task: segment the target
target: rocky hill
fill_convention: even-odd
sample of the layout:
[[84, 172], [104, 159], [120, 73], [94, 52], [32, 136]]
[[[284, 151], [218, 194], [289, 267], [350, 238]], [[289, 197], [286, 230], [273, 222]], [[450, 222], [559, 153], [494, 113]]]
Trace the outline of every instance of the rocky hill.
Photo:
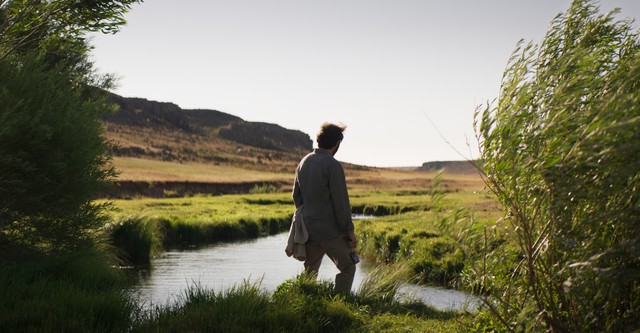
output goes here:
[[308, 135], [300, 131], [287, 129], [275, 124], [246, 121], [236, 116], [215, 110], [192, 109], [183, 109], [172, 103], [157, 102], [139, 98], [127, 98], [111, 94], [110, 100], [116, 107], [116, 111], [103, 117], [108, 138], [117, 144], [113, 151], [115, 156], [135, 157], [168, 161], [220, 163], [275, 170], [284, 168], [289, 169], [291, 164], [297, 162], [302, 155], [312, 149], [312, 141]]
[[[115, 156], [134, 157], [167, 161], [188, 162], [197, 162], [240, 166], [244, 168], [291, 172], [302, 156], [312, 149], [313, 143], [309, 135], [297, 130], [287, 129], [275, 124], [259, 122], [248, 122], [236, 116], [216, 110], [198, 109], [183, 109], [172, 103], [152, 101], [141, 98], [127, 98], [112, 94], [109, 98], [115, 107], [115, 111], [103, 117], [106, 128], [107, 137], [116, 144], [113, 151]], [[448, 173], [459, 174], [477, 173], [474, 167], [469, 161], [438, 161], [425, 163], [420, 167], [412, 167], [407, 169], [426, 171], [434, 171], [443, 170]], [[357, 168], [354, 164], [346, 167]]]
[[475, 161], [434, 161], [432, 162], [426, 162], [417, 170], [424, 171], [443, 171], [449, 174], [477, 174], [478, 170], [475, 166], [479, 162]]

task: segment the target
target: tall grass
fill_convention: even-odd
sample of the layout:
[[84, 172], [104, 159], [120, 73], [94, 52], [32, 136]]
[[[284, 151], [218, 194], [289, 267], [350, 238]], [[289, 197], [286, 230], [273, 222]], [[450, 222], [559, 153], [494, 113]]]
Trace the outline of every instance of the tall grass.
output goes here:
[[419, 303], [403, 303], [391, 297], [394, 292], [387, 287], [396, 284], [390, 279], [383, 283], [379, 281], [369, 285], [386, 286], [381, 288], [368, 288], [360, 294], [348, 296], [334, 294], [332, 283], [325, 281], [318, 281], [303, 274], [280, 285], [274, 293], [270, 294], [260, 289], [259, 284], [246, 283], [231, 289], [216, 292], [204, 289], [196, 285], [189, 288], [181, 301], [173, 305], [155, 308], [150, 315], [133, 327], [134, 332], [204, 331], [209, 332], [454, 332], [461, 328], [460, 322], [468, 322], [469, 317], [461, 313], [451, 312], [439, 312]]
[[113, 260], [101, 251], [93, 249], [40, 261], [26, 262], [10, 266], [0, 266], [0, 331], [9, 332], [124, 332], [131, 326], [138, 311], [134, 301], [129, 298], [123, 291], [125, 280], [112, 266]]
[[[386, 263], [405, 263], [415, 282], [467, 289], [471, 289], [472, 280], [463, 278], [463, 273], [466, 268], [477, 267], [483, 256], [482, 247], [484, 241], [482, 237], [483, 225], [495, 226], [493, 220], [477, 218], [468, 213], [463, 214], [449, 203], [444, 211], [417, 211], [391, 216], [381, 217], [371, 220], [360, 220], [355, 222], [359, 240], [359, 250], [362, 255], [374, 261]], [[493, 228], [491, 239], [501, 239], [506, 236]], [[491, 241], [499, 245], [501, 241]]]
[[124, 279], [113, 266], [114, 260], [98, 250], [94, 250], [39, 262], [24, 263], [18, 266], [3, 266], [0, 271], [0, 320], [3, 332], [239, 332], [459, 332], [472, 318], [467, 314], [449, 311], [441, 312], [417, 302], [398, 300], [395, 296], [400, 279], [394, 267], [378, 270], [370, 281], [365, 281], [358, 293], [351, 295], [335, 294], [332, 283], [301, 275], [280, 285], [274, 293], [265, 292], [258, 284], [245, 283], [223, 291], [206, 290], [198, 285], [191, 285], [175, 303], [142, 311], [124, 290]]

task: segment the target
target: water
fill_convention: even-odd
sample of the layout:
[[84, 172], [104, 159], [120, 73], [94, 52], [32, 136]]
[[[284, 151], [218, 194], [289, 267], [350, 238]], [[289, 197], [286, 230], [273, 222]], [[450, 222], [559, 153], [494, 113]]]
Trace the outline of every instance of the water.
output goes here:
[[[288, 233], [282, 233], [277, 235], [260, 238], [255, 240], [227, 243], [222, 243], [207, 247], [188, 250], [168, 250], [160, 257], [153, 260], [149, 269], [137, 270], [139, 282], [134, 291], [142, 304], [146, 306], [165, 305], [174, 302], [181, 297], [189, 286], [197, 285], [208, 289], [225, 290], [246, 281], [251, 282], [259, 282], [261, 287], [268, 291], [273, 291], [286, 280], [293, 278], [303, 271], [303, 263], [285, 255], [284, 251]], [[400, 290], [401, 294], [416, 298], [441, 310], [466, 308], [473, 311], [480, 302], [459, 291], [424, 286], [406, 285]], [[319, 272], [319, 279], [333, 280], [338, 271], [326, 255]], [[353, 289], [355, 292], [367, 275], [366, 261], [362, 260], [357, 266]]]

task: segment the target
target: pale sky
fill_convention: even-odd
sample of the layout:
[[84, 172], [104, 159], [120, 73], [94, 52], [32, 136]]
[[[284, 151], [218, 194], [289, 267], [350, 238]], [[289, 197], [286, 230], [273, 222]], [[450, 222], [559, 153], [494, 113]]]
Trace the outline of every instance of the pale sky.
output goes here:
[[[341, 161], [371, 166], [419, 166], [428, 161], [459, 160], [478, 157], [472, 122], [474, 109], [497, 97], [502, 74], [518, 40], [540, 42], [554, 17], [569, 8], [570, 0], [302, 0], [148, 0], [132, 8], [125, 17], [128, 22], [117, 35], [95, 35], [91, 42], [95, 47], [92, 58], [100, 72], [115, 74], [119, 79], [115, 94], [173, 103], [185, 109], [214, 109], [252, 121], [274, 123], [286, 128], [304, 131], [314, 140], [321, 123], [327, 121], [347, 124], [345, 139], [336, 158]], [[621, 7], [620, 19], [640, 17], [640, 0], [604, 0], [597, 3], [603, 13]]]

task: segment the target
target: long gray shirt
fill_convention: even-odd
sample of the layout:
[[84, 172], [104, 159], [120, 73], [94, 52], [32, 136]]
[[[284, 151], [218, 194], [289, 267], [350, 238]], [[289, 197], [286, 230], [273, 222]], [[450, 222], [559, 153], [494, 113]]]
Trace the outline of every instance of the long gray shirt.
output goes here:
[[341, 165], [333, 156], [329, 150], [317, 148], [303, 158], [296, 169], [293, 196], [296, 208], [303, 204], [303, 219], [309, 234], [309, 239], [319, 241], [325, 241], [344, 236], [346, 231], [355, 230], [352, 222], [350, 205], [344, 171]]

